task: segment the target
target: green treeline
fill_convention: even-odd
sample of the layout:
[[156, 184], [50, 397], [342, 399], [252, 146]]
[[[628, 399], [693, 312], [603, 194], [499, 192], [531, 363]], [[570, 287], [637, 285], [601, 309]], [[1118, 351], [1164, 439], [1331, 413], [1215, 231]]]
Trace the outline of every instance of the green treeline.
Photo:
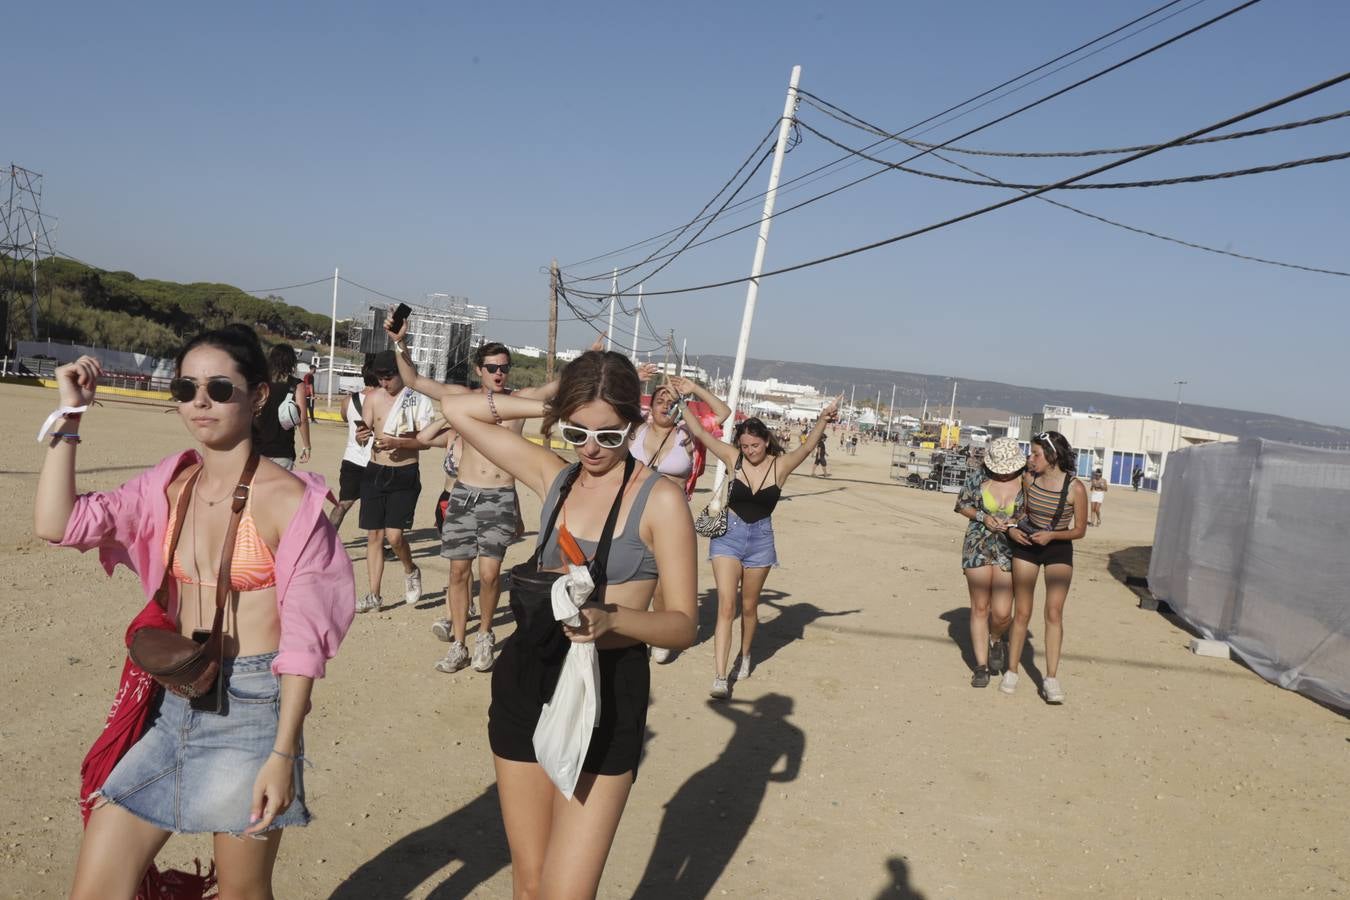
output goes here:
[[[38, 263], [38, 334], [31, 334], [28, 310], [32, 292], [31, 269], [19, 265], [14, 284], [0, 284], [0, 292], [9, 302], [8, 317], [10, 340], [59, 340], [168, 357], [194, 332], [240, 321], [258, 329], [265, 338], [301, 342], [304, 332], [312, 332], [326, 345], [330, 326], [330, 317], [289, 304], [275, 295], [259, 299], [231, 285], [206, 283], [187, 284], [140, 278], [129, 272], [108, 272], [65, 259], [49, 258]], [[10, 271], [9, 260], [1, 260]]]

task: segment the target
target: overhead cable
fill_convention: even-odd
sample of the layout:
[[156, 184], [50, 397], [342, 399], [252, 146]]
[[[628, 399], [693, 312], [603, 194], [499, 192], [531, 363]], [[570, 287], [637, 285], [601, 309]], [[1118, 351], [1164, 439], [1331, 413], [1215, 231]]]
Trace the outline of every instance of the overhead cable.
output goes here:
[[[1204, 21], [1077, 81], [955, 136], [934, 148], [925, 149], [901, 161], [901, 164], [910, 162], [946, 145], [963, 139], [1016, 116], [1154, 53], [1257, 4], [1263, 0], [1246, 0], [1220, 14]], [[766, 218], [775, 218], [848, 189], [884, 173], [888, 169], [879, 169], [859, 178], [776, 212]], [[751, 222], [708, 239], [705, 243], [754, 226], [759, 223]], [[892, 141], [910, 128], [890, 135]], [[749, 278], [735, 279], [728, 283], [741, 283]], [[878, 141], [863, 150], [870, 149], [885, 141]]]
[[[1165, 3], [1076, 47], [909, 126], [900, 133], [907, 133], [984, 98], [1073, 56], [1177, 5], [1184, 0], [1170, 0]], [[850, 156], [844, 156], [783, 182], [779, 187], [779, 194], [788, 193], [796, 186], [805, 187], [800, 183], [838, 164], [849, 160]], [[666, 231], [623, 248], [576, 262], [564, 267], [568, 268], [611, 256], [661, 239], [673, 233], [683, 231], [687, 225]], [[1192, 8], [1205, 0], [1195, 0], [1186, 7], [1121, 38], [1094, 52], [1099, 52]], [[749, 204], [766, 196], [767, 192], [761, 192], [734, 205], [731, 209]], [[1085, 56], [1069, 64], [1074, 65], [1089, 57]], [[736, 232], [723, 232], [719, 238]], [[744, 227], [752, 227], [758, 220]], [[701, 246], [706, 241], [692, 246]]]
[[[1106, 155], [1122, 155], [1146, 149], [1154, 144], [1145, 144], [1126, 147], [1074, 151], [1034, 152], [993, 151], [951, 146], [945, 147], [946, 152], [978, 156], [1009, 158], [1076, 158]], [[1350, 117], [1349, 110], [1296, 121], [1219, 135], [1187, 142], [1178, 146], [1194, 146], [1264, 135], [1316, 125]], [[871, 134], [889, 138], [888, 132], [859, 118], [851, 113], [802, 89], [808, 105], [837, 120]], [[896, 140], [915, 148], [936, 148], [942, 145], [897, 137]]]
[[[1193, 249], [1267, 265], [1292, 269], [1313, 273], [1350, 277], [1350, 272], [1341, 271], [1286, 262], [1236, 252], [1181, 239], [1117, 221], [1056, 200], [1042, 194], [1035, 198], [1048, 204], [1096, 221], [1131, 232]], [[941, 153], [934, 151], [931, 155], [944, 162], [978, 177], [995, 180], [992, 176], [950, 158]], [[865, 125], [875, 129], [871, 124], [859, 119]]]
[[823, 257], [762, 273], [758, 276], [747, 276], [684, 288], [646, 292], [648, 296], [661, 296], [687, 293], [734, 285], [800, 270], [855, 255], [938, 230], [1018, 203], [1136, 161], [1189, 140], [1232, 125], [1340, 84], [1350, 79], [1350, 71], [1330, 79], [1148, 149], [1094, 168], [1052, 184], [1041, 187], [984, 207], [897, 235]]
[[[1159, 187], [1213, 181], [1288, 170], [1309, 165], [1322, 164], [1350, 158], [1350, 151], [1278, 163], [1215, 173], [1127, 182], [1105, 182], [1068, 185], [1064, 190], [1092, 190]], [[804, 122], [800, 122], [803, 128], [835, 147], [848, 150], [861, 158], [887, 168], [932, 179], [975, 186], [1032, 190], [1047, 188], [1042, 184], [1025, 184], [983, 179], [979, 180], [931, 172], [890, 162], [853, 149], [821, 132]], [[924, 152], [932, 153], [931, 148]]]

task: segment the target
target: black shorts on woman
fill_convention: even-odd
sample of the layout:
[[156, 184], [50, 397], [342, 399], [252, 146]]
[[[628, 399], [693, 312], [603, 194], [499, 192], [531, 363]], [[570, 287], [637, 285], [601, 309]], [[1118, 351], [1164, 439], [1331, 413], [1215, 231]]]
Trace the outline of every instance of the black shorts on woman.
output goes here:
[[[502, 759], [523, 762], [537, 762], [532, 739], [544, 704], [550, 700], [571, 643], [551, 612], [551, 583], [566, 574], [540, 570], [542, 552], [556, 524], [560, 510], [581, 469], [576, 465], [562, 472], [557, 500], [541, 530], [537, 548], [531, 559], [511, 569], [510, 605], [516, 622], [516, 631], [506, 639], [493, 670], [488, 732], [491, 751]], [[600, 717], [581, 768], [584, 773], [618, 775], [631, 771], [635, 780], [645, 738], [650, 679], [647, 645], [636, 643], [628, 646], [598, 650], [600, 677], [597, 687]], [[593, 599], [604, 602], [609, 551], [623, 497], [636, 464], [631, 456], [626, 462], [623, 482], [611, 508], [593, 558], [588, 567], [596, 586]], [[629, 516], [641, 515], [635, 504]]]

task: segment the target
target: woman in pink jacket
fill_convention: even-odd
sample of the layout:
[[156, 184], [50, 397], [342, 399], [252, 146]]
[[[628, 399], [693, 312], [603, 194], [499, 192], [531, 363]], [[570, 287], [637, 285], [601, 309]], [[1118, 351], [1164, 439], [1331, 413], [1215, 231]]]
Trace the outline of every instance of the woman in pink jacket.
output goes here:
[[[246, 493], [228, 577], [218, 711], [203, 709], [176, 693], [162, 689], [130, 662], [103, 737], [85, 761], [82, 797], [88, 816], [71, 897], [132, 898], [171, 832], [212, 833], [221, 896], [271, 896], [271, 877], [283, 828], [309, 823], [303, 788], [303, 727], [314, 679], [322, 677], [354, 617], [352, 568], [323, 507], [327, 490], [320, 475], [291, 473], [262, 458], [248, 490], [240, 492], [253, 451], [253, 422], [267, 395], [267, 365], [255, 333], [238, 325], [197, 335], [180, 351], [170, 391], [186, 429], [199, 446], [173, 455], [115, 490], [76, 495], [75, 463], [81, 417], [92, 402], [101, 368], [90, 356], [56, 369], [61, 404], [39, 437], [47, 446], [35, 503], [35, 535], [82, 551], [96, 549], [107, 572], [122, 563], [138, 574], [149, 603], [131, 630], [148, 618], [185, 636], [212, 628], [221, 558], [235, 493]], [[152, 601], [162, 581], [168, 587], [166, 610]], [[173, 554], [172, 527], [180, 513], [183, 520]], [[106, 744], [121, 729], [124, 739], [111, 753]]]

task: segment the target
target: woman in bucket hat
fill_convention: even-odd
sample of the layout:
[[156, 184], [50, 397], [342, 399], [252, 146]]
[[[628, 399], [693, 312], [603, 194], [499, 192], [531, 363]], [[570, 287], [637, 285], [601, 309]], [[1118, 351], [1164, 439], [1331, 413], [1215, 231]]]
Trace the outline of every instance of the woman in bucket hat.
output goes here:
[[970, 631], [976, 664], [971, 681], [972, 687], [987, 687], [991, 676], [1001, 673], [1007, 665], [1007, 644], [1005, 635], [1012, 619], [1012, 558], [1008, 531], [1021, 516], [1024, 499], [1021, 476], [1026, 460], [1014, 438], [1000, 437], [990, 443], [981, 468], [972, 473], [960, 491], [954, 511], [970, 520], [962, 547], [962, 567], [966, 578], [971, 604]]

